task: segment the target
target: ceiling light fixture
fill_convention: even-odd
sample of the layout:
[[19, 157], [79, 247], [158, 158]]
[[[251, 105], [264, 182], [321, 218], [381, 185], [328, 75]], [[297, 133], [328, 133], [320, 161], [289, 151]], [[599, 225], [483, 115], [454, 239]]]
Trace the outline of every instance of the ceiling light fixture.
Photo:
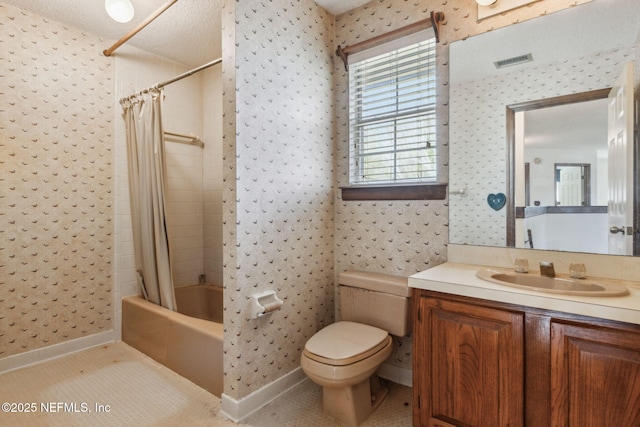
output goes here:
[[514, 9], [539, 1], [540, 0], [475, 0], [478, 6], [478, 20], [480, 20]]
[[133, 18], [134, 14], [134, 8], [130, 0], [105, 0], [105, 8], [110, 17], [114, 20], [120, 23], [124, 23], [128, 22]]

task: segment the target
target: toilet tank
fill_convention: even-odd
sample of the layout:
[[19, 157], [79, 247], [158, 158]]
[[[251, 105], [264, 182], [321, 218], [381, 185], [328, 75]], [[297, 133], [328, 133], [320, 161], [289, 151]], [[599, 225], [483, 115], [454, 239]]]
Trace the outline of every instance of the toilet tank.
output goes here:
[[412, 320], [412, 306], [411, 302], [412, 290], [408, 285], [408, 278], [384, 274], [355, 271], [346, 271], [339, 274], [339, 279], [341, 320], [347, 320], [378, 327], [396, 336], [405, 336], [411, 334]]

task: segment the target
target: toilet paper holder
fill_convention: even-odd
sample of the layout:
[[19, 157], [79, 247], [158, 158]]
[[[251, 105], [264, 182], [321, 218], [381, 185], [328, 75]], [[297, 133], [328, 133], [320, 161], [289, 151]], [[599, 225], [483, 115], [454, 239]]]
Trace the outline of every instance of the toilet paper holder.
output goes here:
[[279, 310], [283, 305], [283, 301], [277, 297], [275, 291], [271, 290], [261, 293], [252, 295], [250, 298], [251, 310], [251, 318], [256, 319], [271, 313], [274, 311]]

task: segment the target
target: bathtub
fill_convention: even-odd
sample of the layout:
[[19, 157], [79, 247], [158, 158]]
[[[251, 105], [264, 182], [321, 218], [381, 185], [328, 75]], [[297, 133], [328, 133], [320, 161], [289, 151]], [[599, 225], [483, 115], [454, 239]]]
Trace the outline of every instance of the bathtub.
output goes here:
[[223, 390], [223, 359], [222, 288], [214, 285], [189, 285], [175, 288], [176, 300], [179, 312], [172, 311], [147, 301], [139, 295], [122, 298], [122, 341], [133, 347], [215, 395], [220, 397]]

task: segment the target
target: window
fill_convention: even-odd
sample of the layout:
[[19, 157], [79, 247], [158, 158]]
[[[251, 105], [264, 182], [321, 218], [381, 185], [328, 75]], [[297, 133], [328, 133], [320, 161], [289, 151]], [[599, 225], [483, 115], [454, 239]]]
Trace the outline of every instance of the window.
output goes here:
[[436, 145], [435, 82], [436, 57], [433, 31], [425, 31], [349, 56], [350, 152], [350, 185], [385, 185], [423, 183], [435, 183], [437, 178]]

